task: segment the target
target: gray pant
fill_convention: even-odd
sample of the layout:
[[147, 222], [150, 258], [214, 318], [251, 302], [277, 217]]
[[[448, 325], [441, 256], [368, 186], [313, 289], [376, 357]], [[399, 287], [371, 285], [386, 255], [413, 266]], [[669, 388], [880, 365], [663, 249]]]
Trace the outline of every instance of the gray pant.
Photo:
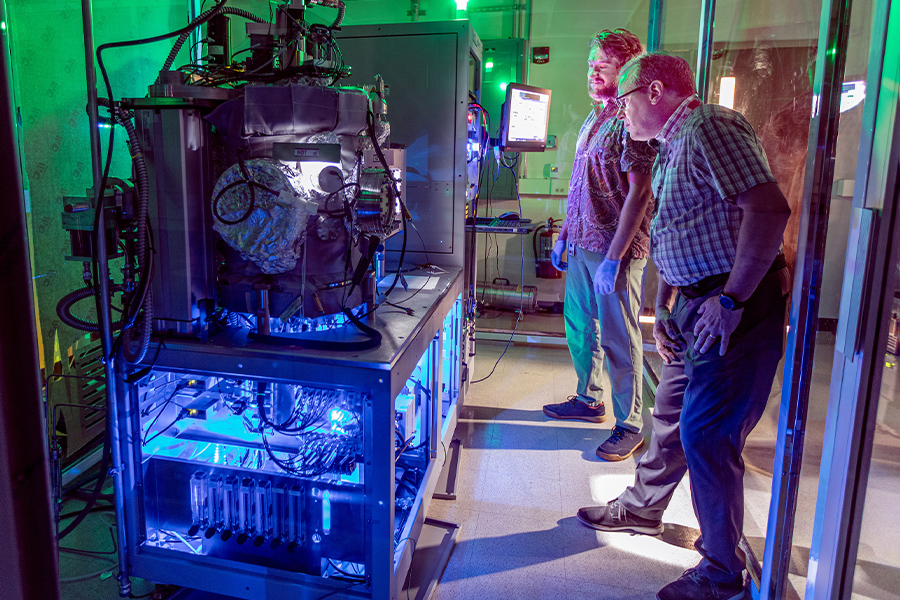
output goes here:
[[605, 361], [610, 380], [612, 404], [617, 424], [631, 431], [641, 431], [642, 391], [641, 382], [643, 358], [641, 333], [638, 319], [641, 308], [641, 283], [646, 259], [622, 259], [614, 291], [607, 295], [595, 294], [593, 290], [593, 275], [605, 256], [601, 254], [569, 246], [564, 311], [567, 343], [578, 380], [576, 391], [581, 400], [588, 403], [600, 402], [602, 398], [601, 369]]
[[700, 298], [689, 300], [679, 294], [671, 315], [683, 337], [679, 359], [664, 367], [656, 396], [650, 446], [637, 465], [634, 484], [618, 498], [628, 511], [648, 519], [660, 519], [684, 473], [689, 469], [692, 499], [702, 534], [695, 545], [702, 556], [699, 570], [715, 581], [730, 581], [744, 569], [744, 562], [737, 546], [742, 534], [744, 508], [743, 493], [744, 465], [741, 454], [747, 437], [763, 414], [782, 353], [785, 303], [781, 273], [772, 273], [765, 277], [745, 308], [738, 328], [732, 336], [726, 356], [719, 357], [719, 342], [703, 355], [693, 350], [693, 330], [698, 317], [697, 310], [707, 298], [718, 296], [721, 287]]

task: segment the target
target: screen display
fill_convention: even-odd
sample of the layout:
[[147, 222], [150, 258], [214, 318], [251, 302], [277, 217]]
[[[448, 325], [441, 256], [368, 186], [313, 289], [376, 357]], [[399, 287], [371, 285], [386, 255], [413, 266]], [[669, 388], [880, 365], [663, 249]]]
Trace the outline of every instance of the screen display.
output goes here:
[[503, 131], [501, 143], [501, 148], [505, 151], [521, 152], [528, 151], [545, 151], [549, 119], [549, 113], [551, 94], [550, 90], [519, 84], [511, 83], [507, 88], [507, 100], [504, 108]]

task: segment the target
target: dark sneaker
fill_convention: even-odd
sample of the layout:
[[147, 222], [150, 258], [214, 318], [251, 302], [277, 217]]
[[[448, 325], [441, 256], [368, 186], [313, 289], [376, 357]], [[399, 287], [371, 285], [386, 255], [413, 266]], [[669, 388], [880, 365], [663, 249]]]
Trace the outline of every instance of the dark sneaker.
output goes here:
[[596, 423], [601, 423], [606, 420], [605, 407], [602, 403], [595, 407], [590, 406], [579, 400], [576, 394], [568, 397], [566, 402], [555, 404], [548, 404], [543, 407], [544, 414], [552, 418], [559, 419], [574, 419]]
[[667, 585], [658, 592], [656, 600], [743, 600], [748, 597], [743, 576], [739, 576], [732, 583], [723, 583], [712, 581], [695, 568], [690, 568], [679, 579]]
[[616, 425], [613, 429], [609, 438], [598, 447], [596, 451], [597, 456], [605, 460], [614, 462], [624, 460], [629, 457], [644, 444], [644, 439], [641, 432], [632, 432]]
[[621, 505], [616, 499], [607, 504], [594, 507], [586, 507], [578, 510], [577, 517], [582, 524], [593, 529], [609, 532], [626, 532], [634, 534], [659, 535], [663, 533], [664, 526], [661, 520], [644, 519], [630, 512]]

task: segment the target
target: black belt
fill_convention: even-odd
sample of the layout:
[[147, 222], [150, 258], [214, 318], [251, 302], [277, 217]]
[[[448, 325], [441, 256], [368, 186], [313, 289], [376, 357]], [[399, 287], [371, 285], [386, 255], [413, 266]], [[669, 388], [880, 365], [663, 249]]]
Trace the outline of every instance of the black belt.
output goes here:
[[[718, 287], [724, 287], [731, 273], [723, 273], [706, 277], [690, 285], [678, 287], [678, 291], [689, 300], [691, 300], [705, 296]], [[787, 263], [784, 254], [780, 253], [775, 259], [767, 274], [777, 272], [787, 267]]]

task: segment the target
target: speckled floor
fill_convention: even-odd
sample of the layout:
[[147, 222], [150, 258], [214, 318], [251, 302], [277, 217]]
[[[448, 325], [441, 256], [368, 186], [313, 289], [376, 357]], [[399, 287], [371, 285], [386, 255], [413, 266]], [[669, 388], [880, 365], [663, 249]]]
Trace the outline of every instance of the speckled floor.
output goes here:
[[[461, 476], [457, 501], [433, 501], [429, 515], [462, 524], [457, 544], [435, 596], [438, 600], [490, 598], [599, 600], [653, 598], [657, 590], [699, 560], [691, 545], [698, 532], [691, 505], [687, 480], [680, 486], [666, 515], [667, 532], [660, 538], [596, 532], [580, 525], [574, 515], [579, 507], [613, 499], [631, 482], [637, 457], [615, 464], [596, 459], [595, 448], [608, 434], [614, 420], [598, 425], [576, 421], [552, 421], [540, 411], [544, 404], [562, 401], [575, 390], [575, 378], [566, 349], [513, 345], [487, 381], [472, 385], [456, 431], [463, 444]], [[505, 346], [482, 344], [478, 350], [475, 379], [486, 376]]]
[[[607, 436], [613, 420], [601, 425], [548, 419], [541, 411], [543, 404], [561, 401], [574, 390], [575, 378], [565, 347], [511, 346], [490, 378], [471, 387], [455, 435], [463, 442], [457, 500], [432, 500], [428, 516], [460, 524], [455, 550], [434, 595], [435, 600], [515, 599], [520, 600], [652, 600], [657, 590], [700, 559], [691, 544], [699, 533], [691, 504], [688, 480], [682, 483], [665, 515], [666, 533], [658, 537], [607, 534], [582, 527], [573, 516], [579, 507], [613, 499], [631, 482], [637, 457], [618, 463], [605, 463], [594, 456], [595, 447]], [[808, 559], [831, 362], [832, 336], [820, 338], [810, 411], [806, 455], [801, 484], [789, 598], [802, 598]], [[745, 534], [760, 559], [763, 553], [780, 398], [780, 371], [764, 417], [749, 439], [745, 452]], [[109, 561], [64, 554], [61, 567], [63, 578], [103, 571], [100, 575], [62, 585], [64, 600], [105, 600], [119, 597]], [[879, 563], [879, 549], [867, 544], [865, 529], [878, 528], [877, 511], [867, 510], [858, 572], [867, 578], [853, 598], [898, 599], [898, 569]], [[900, 441], [890, 433], [900, 428], [896, 402], [880, 418], [887, 433], [878, 430], [875, 472], [891, 471], [873, 487], [869, 498], [895, 503], [899, 493], [887, 483], [898, 479], [896, 454]], [[111, 550], [108, 527], [111, 515], [97, 513], [65, 543], [71, 546]], [[504, 349], [504, 344], [480, 343], [474, 378], [486, 377]], [[133, 593], [138, 596], [153, 589], [147, 582], [135, 580]], [[645, 425], [649, 418], [649, 406], [645, 411]]]

